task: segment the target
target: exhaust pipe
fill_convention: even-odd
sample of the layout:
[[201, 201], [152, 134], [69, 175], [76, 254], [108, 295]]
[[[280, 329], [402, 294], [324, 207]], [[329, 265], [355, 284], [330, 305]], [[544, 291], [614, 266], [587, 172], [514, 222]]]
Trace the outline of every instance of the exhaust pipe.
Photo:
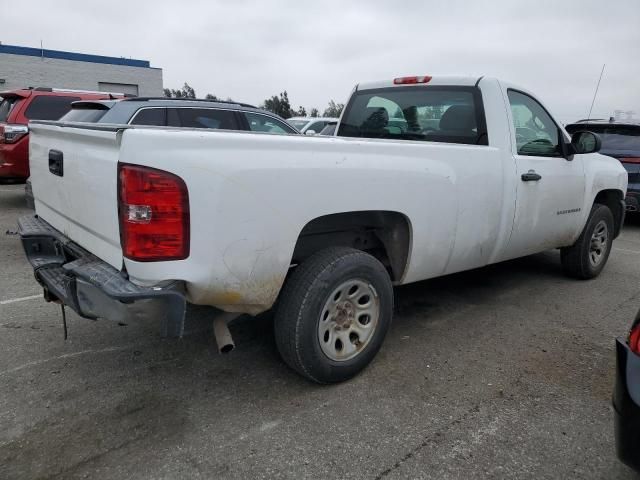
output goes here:
[[213, 321], [213, 328], [216, 342], [218, 347], [219, 353], [229, 353], [236, 347], [227, 324], [240, 315], [236, 313], [229, 313], [225, 312], [215, 317]]

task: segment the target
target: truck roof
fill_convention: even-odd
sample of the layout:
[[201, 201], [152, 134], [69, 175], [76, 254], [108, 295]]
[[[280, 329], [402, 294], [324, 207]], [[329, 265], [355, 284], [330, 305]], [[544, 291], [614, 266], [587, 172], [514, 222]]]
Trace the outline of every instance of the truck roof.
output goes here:
[[[416, 85], [421, 85], [426, 83], [429, 85], [445, 85], [468, 86], [474, 86], [483, 76], [477, 76], [445, 75], [439, 75], [435, 76], [432, 76], [428, 82], [417, 83]], [[356, 86], [357, 90], [365, 90], [398, 86], [407, 86], [407, 84], [396, 84], [395, 81], [399, 78], [410, 78], [408, 77], [398, 77], [395, 79], [367, 82], [361, 83]]]

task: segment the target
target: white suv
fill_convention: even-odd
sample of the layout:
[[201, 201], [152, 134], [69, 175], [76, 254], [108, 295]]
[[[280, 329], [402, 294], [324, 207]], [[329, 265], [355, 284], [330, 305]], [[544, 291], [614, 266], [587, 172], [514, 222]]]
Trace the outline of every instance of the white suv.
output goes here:
[[309, 135], [319, 134], [329, 123], [337, 123], [338, 118], [324, 117], [294, 117], [287, 119], [287, 122], [299, 130], [301, 133]]

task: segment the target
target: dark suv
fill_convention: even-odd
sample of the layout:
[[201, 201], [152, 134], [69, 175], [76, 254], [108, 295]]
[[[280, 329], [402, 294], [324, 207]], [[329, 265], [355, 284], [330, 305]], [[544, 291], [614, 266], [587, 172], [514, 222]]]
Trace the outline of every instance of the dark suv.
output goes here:
[[640, 212], [640, 122], [618, 121], [611, 119], [609, 121], [603, 120], [583, 120], [566, 126], [566, 130], [571, 134], [581, 130], [587, 130], [598, 134], [602, 141], [601, 153], [618, 159], [626, 169], [629, 176], [626, 200], [627, 212]]
[[85, 122], [193, 128], [237, 130], [286, 134], [300, 134], [297, 130], [280, 117], [270, 112], [242, 103], [213, 100], [159, 98], [145, 98], [137, 97], [123, 100], [84, 101], [74, 102], [71, 110], [59, 120], [65, 122]]
[[33, 120], [57, 120], [71, 109], [72, 102], [83, 100], [113, 99], [118, 96], [110, 93], [69, 90], [37, 87], [0, 92], [0, 179], [7, 179], [23, 181], [29, 176], [28, 147], [28, 121]]

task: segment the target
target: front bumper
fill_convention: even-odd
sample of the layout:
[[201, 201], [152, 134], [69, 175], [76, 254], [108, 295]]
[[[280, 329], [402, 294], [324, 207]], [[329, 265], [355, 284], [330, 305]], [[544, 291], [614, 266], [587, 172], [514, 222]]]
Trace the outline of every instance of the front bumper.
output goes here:
[[631, 351], [624, 339], [616, 339], [616, 383], [613, 397], [614, 417], [614, 422], [617, 456], [627, 465], [640, 472], [640, 357]]
[[0, 178], [25, 180], [29, 175], [28, 146], [28, 134], [15, 143], [7, 144], [0, 144]]
[[640, 186], [636, 184], [633, 185], [629, 185], [626, 196], [625, 200], [626, 204], [626, 212], [640, 212]]
[[34, 270], [35, 278], [43, 286], [45, 299], [58, 302], [70, 307], [82, 317], [93, 319], [101, 318], [125, 323], [142, 319], [151, 318], [161, 322], [164, 336], [179, 337], [183, 335], [186, 304], [182, 284], [178, 282], [171, 282], [151, 287], [141, 287], [129, 281], [124, 273], [119, 271], [73, 242], [39, 217], [31, 215], [22, 217], [18, 221], [19, 231], [26, 256]]

